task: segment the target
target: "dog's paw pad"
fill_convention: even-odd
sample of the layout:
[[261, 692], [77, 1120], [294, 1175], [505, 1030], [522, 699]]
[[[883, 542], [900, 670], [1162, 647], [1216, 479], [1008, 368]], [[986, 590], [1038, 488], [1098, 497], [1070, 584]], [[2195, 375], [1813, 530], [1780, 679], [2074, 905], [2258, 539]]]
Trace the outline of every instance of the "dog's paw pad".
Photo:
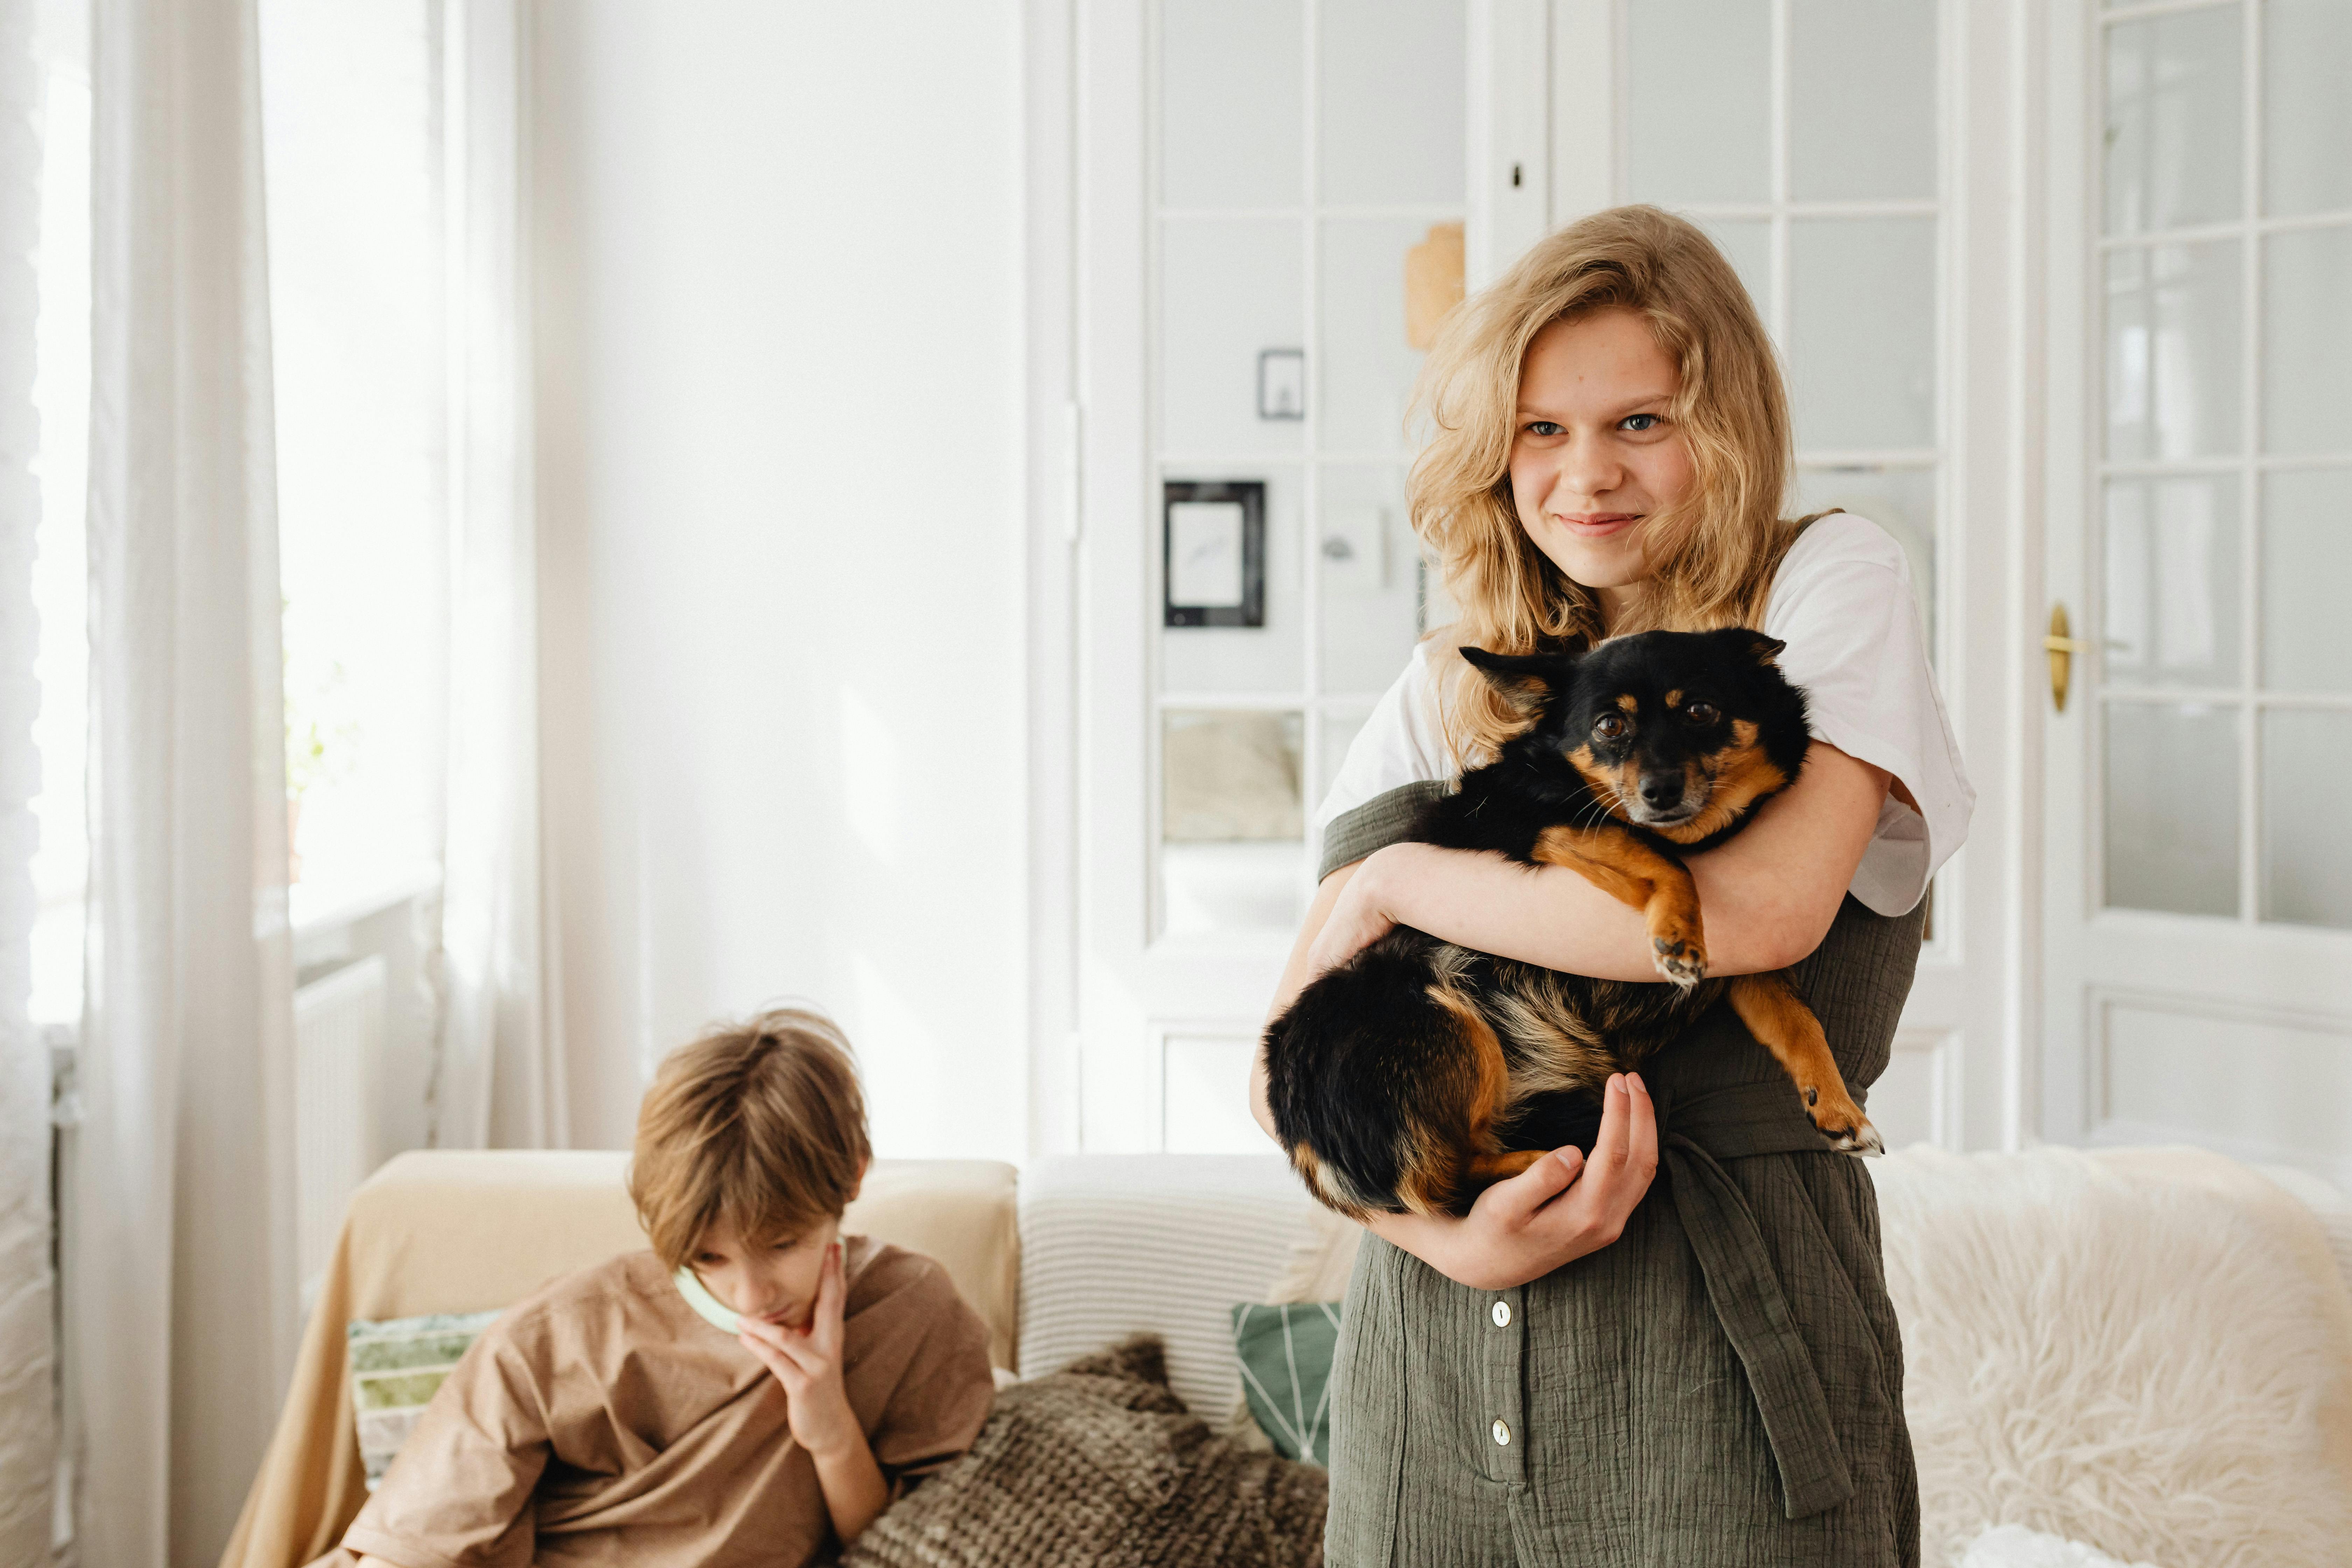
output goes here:
[[1874, 1125], [1857, 1109], [1849, 1107], [1845, 1115], [1814, 1113], [1815, 1124], [1835, 1151], [1861, 1156], [1878, 1156], [1885, 1153], [1884, 1140]]
[[1706, 952], [1696, 942], [1662, 936], [1654, 939], [1654, 962], [1660, 973], [1668, 981], [1685, 987], [1693, 986], [1705, 977], [1707, 961]]

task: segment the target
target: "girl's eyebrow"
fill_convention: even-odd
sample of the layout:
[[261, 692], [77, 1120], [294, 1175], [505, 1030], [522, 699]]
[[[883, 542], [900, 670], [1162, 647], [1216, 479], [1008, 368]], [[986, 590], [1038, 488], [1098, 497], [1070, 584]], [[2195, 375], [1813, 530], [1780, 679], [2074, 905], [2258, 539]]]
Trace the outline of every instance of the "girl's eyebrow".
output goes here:
[[[1620, 402], [1616, 406], [1616, 418], [1652, 404], [1670, 404], [1675, 396], [1670, 389], [1638, 395]], [[1556, 419], [1556, 416], [1541, 405], [1522, 403], [1517, 405], [1517, 416]]]

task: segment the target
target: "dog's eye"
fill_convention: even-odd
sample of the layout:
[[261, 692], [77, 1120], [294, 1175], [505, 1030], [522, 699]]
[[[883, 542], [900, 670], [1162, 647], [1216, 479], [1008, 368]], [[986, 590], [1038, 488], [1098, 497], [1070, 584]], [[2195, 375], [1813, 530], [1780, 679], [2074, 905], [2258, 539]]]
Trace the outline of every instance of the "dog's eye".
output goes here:
[[1593, 734], [1601, 740], [1613, 741], [1621, 739], [1628, 733], [1631, 727], [1629, 721], [1621, 715], [1612, 713], [1601, 716], [1594, 725]]
[[1714, 705], [1701, 701], [1689, 703], [1684, 710], [1686, 718], [1695, 724], [1706, 725], [1714, 723], [1719, 717], [1719, 711]]

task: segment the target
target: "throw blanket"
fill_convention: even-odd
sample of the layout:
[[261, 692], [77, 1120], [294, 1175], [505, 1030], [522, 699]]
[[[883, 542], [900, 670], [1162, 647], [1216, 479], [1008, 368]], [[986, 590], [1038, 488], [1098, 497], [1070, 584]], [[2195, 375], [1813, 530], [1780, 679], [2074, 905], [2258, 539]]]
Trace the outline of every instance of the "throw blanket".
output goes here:
[[2352, 1302], [2313, 1215], [2275, 1185], [2224, 1157], [2189, 1149], [2090, 1152], [2048, 1147], [2016, 1154], [1961, 1156], [1920, 1147], [1875, 1163], [1888, 1289], [1903, 1321], [1908, 1414], [1921, 1483], [1924, 1562], [1952, 1564], [1988, 1526], [2016, 1523], [2092, 1545], [2116, 1558], [2180, 1568], [2340, 1568], [2352, 1538]]
[[843, 1568], [1320, 1568], [1327, 1487], [1322, 1469], [1243, 1447], [1215, 1435], [1170, 1391], [1160, 1342], [1143, 1338], [1003, 1391], [971, 1450], [893, 1507], [864, 1532], [843, 1560]]

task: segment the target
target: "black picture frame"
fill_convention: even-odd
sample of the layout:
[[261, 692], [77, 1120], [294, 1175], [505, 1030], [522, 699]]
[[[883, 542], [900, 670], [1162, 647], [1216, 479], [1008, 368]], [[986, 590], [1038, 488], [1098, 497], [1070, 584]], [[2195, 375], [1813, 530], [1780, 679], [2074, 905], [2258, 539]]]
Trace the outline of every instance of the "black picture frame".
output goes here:
[[[1163, 626], [1176, 628], [1265, 626], [1265, 482], [1258, 480], [1207, 481], [1163, 481], [1162, 531]], [[1184, 603], [1176, 595], [1182, 573], [1175, 554], [1178, 546], [1175, 507], [1187, 503], [1236, 503], [1241, 507], [1240, 552], [1241, 591], [1238, 604]]]

